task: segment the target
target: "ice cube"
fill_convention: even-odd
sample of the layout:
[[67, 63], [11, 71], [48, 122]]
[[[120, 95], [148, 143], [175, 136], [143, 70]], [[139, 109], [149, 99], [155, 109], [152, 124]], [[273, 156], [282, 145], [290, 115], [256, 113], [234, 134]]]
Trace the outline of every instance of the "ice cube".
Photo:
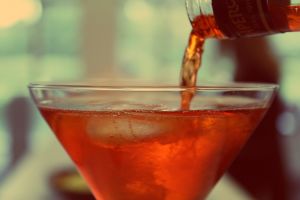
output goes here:
[[109, 115], [101, 117], [95, 117], [90, 120], [87, 127], [87, 132], [90, 138], [97, 142], [113, 144], [119, 144], [138, 141], [149, 138], [155, 137], [163, 133], [169, 132], [172, 127], [167, 124], [163, 123], [157, 118], [153, 117], [149, 117], [145, 118], [143, 113], [135, 114], [125, 114], [125, 112], [120, 112], [119, 114], [113, 115]]

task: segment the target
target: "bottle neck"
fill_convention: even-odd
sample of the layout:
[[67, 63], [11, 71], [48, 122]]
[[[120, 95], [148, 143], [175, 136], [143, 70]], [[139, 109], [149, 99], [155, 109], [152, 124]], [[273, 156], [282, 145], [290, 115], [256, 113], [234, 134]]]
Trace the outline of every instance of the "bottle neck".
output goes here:
[[215, 19], [214, 13], [212, 5], [212, 0], [186, 0], [186, 7], [189, 19], [192, 25], [194, 34], [201, 36], [199, 37], [208, 38], [217, 38], [222, 39], [227, 37], [220, 31], [220, 30]]
[[186, 3], [186, 7], [188, 15], [190, 21], [193, 22], [195, 18], [201, 15], [203, 16], [208, 15], [213, 15], [212, 0], [186, 0], [185, 3]]
[[[300, 29], [300, 4], [298, 4], [300, 0], [249, 0], [245, 1], [243, 0], [186, 0], [187, 11], [194, 30], [197, 34], [207, 38], [212, 37], [223, 39], [228, 38], [252, 37], [265, 35], [282, 32], [299, 31]], [[291, 5], [296, 3], [296, 5]]]

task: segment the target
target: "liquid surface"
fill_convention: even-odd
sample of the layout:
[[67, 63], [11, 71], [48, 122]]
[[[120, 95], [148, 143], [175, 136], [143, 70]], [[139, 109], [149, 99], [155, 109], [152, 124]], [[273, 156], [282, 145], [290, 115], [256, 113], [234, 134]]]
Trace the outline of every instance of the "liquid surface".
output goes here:
[[263, 115], [266, 109], [260, 108], [229, 109], [189, 111], [144, 111], [140, 110], [108, 111], [98, 111], [68, 110], [52, 108], [40, 107], [40, 111], [70, 156], [76, 164], [87, 181], [97, 199], [111, 200], [196, 200], [204, 198], [240, 150]]

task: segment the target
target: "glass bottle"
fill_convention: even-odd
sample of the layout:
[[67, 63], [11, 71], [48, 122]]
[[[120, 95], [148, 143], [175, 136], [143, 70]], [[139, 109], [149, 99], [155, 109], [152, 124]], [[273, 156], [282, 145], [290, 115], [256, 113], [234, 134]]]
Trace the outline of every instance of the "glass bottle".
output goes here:
[[206, 38], [212, 37], [222, 39], [231, 39], [245, 37], [252, 37], [294, 31], [300, 31], [300, 0], [186, 0], [186, 4], [188, 15], [193, 27], [194, 33]]

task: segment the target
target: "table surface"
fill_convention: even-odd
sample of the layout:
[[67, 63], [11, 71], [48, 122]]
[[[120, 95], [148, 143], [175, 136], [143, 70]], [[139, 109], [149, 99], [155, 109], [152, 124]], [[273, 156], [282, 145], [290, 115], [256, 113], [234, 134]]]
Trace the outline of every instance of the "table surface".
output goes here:
[[[73, 166], [70, 160], [56, 140], [51, 138], [32, 149], [21, 162], [6, 179], [2, 181], [2, 185], [0, 185], [0, 199], [15, 200], [22, 200], [26, 199], [35, 200], [59, 200], [59, 198], [52, 193], [48, 185], [48, 177], [52, 173], [68, 166]], [[207, 200], [217, 200], [227, 198], [225, 199], [238, 200], [248, 200], [250, 198], [235, 182], [225, 175], [210, 194]]]

